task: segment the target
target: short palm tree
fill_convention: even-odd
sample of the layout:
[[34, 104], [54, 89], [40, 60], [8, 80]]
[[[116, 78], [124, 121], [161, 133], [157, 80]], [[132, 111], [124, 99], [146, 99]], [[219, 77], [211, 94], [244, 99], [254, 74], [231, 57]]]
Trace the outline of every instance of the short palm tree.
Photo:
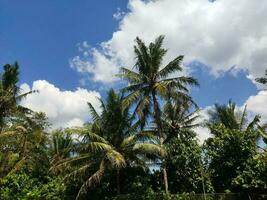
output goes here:
[[258, 115], [254, 116], [254, 117], [249, 123], [247, 116], [247, 109], [245, 105], [245, 108], [241, 112], [236, 109], [236, 105], [232, 101], [228, 101], [230, 102], [226, 105], [215, 104], [215, 109], [210, 111], [210, 124], [218, 123], [222, 124], [227, 128], [231, 129], [246, 130], [252, 128], [257, 128], [260, 120], [260, 116]]
[[54, 130], [51, 135], [50, 144], [51, 163], [53, 166], [53, 164], [58, 162], [63, 159], [68, 158], [70, 157], [73, 149], [74, 143], [74, 139], [73, 139], [71, 134], [66, 132], [63, 131], [65, 130], [56, 129], [58, 130]]
[[192, 136], [195, 136], [195, 132], [194, 134], [193, 128], [199, 127], [200, 125], [197, 121], [199, 117], [199, 113], [198, 115], [199, 110], [197, 109], [192, 109], [193, 102], [185, 101], [181, 99], [174, 101], [168, 100], [164, 106], [162, 114], [162, 122], [164, 129], [163, 134], [164, 132], [164, 143], [167, 143], [174, 138], [178, 137], [182, 139], [185, 135], [183, 134], [192, 134]]
[[24, 165], [33, 166], [37, 166], [38, 162], [38, 168], [45, 167], [48, 163], [48, 159], [46, 155], [47, 141], [47, 135], [45, 131], [44, 121], [43, 115], [39, 113], [33, 113], [29, 116], [17, 117], [12, 119], [12, 124], [9, 126], [5, 126], [0, 134], [0, 177], [6, 175], [10, 173], [14, 173], [20, 170]]
[[86, 189], [100, 182], [106, 170], [113, 169], [117, 171], [117, 193], [120, 194], [120, 170], [125, 167], [140, 164], [144, 164], [144, 160], [147, 155], [161, 157], [165, 152], [161, 147], [154, 142], [152, 135], [148, 132], [142, 132], [136, 133], [137, 129], [137, 125], [133, 124], [133, 118], [130, 114], [128, 109], [124, 109], [122, 104], [123, 100], [122, 96], [118, 95], [113, 90], [109, 90], [106, 103], [100, 100], [102, 110], [100, 116], [93, 106], [89, 102], [90, 111], [93, 118], [93, 123], [82, 128], [76, 128], [69, 131], [83, 135], [83, 141], [75, 148], [77, 154], [72, 157], [64, 160], [56, 164], [54, 168], [55, 169], [66, 166], [73, 166], [72, 171], [67, 176], [67, 177], [79, 174], [84, 174], [98, 165], [98, 170], [86, 180], [80, 189], [76, 199], [80, 197], [81, 193], [86, 191]]
[[19, 145], [24, 143], [26, 136], [27, 131], [24, 126], [18, 125], [14, 125], [10, 127], [6, 127], [1, 130], [0, 137], [0, 178], [6, 175], [13, 170], [17, 163], [25, 159], [19, 159], [17, 153], [22, 152], [23, 146], [24, 145]]
[[[136, 57], [136, 62], [132, 70], [125, 68], [121, 68], [121, 72], [118, 76], [129, 82], [129, 86], [126, 87], [121, 91], [129, 93], [125, 98], [124, 103], [127, 106], [132, 105], [136, 105], [135, 112], [139, 117], [142, 129], [144, 127], [147, 120], [152, 114], [156, 124], [159, 138], [163, 146], [163, 141], [161, 115], [160, 102], [165, 99], [170, 97], [175, 98], [180, 98], [191, 99], [188, 93], [189, 91], [187, 86], [198, 85], [197, 80], [191, 77], [183, 76], [176, 77], [174, 73], [182, 71], [181, 63], [183, 59], [183, 56], [179, 56], [162, 68], [162, 61], [167, 51], [167, 50], [162, 47], [164, 38], [163, 36], [159, 36], [154, 43], [150, 43], [148, 47], [140, 38], [136, 37], [136, 46], [134, 46], [134, 50]], [[162, 166], [164, 179], [165, 191], [168, 192], [168, 182], [166, 169], [163, 162]]]

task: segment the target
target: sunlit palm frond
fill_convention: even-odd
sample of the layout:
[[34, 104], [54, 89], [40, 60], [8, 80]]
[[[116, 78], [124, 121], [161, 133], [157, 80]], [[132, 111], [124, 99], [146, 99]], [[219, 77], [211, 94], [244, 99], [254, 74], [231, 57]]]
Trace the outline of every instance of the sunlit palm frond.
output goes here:
[[123, 155], [117, 151], [113, 149], [112, 149], [108, 151], [107, 150], [106, 157], [109, 162], [110, 162], [111, 166], [115, 167], [116, 168], [121, 168], [126, 166], [126, 162]]
[[136, 143], [145, 142], [155, 141], [157, 138], [154, 131], [142, 131], [139, 133], [137, 133], [133, 135], [131, 135], [124, 139], [121, 145], [121, 148], [124, 149], [125, 149], [132, 146], [136, 144]]
[[135, 102], [141, 97], [141, 92], [138, 90], [134, 92], [129, 94], [128, 97], [127, 95], [123, 101], [123, 107], [126, 108], [127, 108]]
[[67, 158], [60, 160], [56, 163], [54, 163], [50, 169], [51, 171], [55, 171], [56, 172], [61, 170], [67, 167], [68, 166], [77, 165], [78, 163], [87, 162], [88, 162], [89, 159], [91, 159], [92, 155], [88, 154], [81, 154], [78, 156]]
[[111, 145], [101, 142], [89, 142], [86, 146], [89, 151], [94, 152], [101, 152], [105, 151], [106, 152], [114, 149], [113, 148]]
[[145, 154], [158, 155], [159, 157], [163, 157], [167, 154], [165, 149], [159, 145], [158, 144], [146, 143], [138, 143], [134, 145], [133, 150], [134, 151], [137, 153], [141, 154]]
[[129, 81], [129, 82], [133, 84], [137, 84], [141, 82], [142, 81], [138, 73], [135, 72], [129, 69], [122, 67], [121, 70], [121, 74], [118, 74], [117, 76], [124, 79]]

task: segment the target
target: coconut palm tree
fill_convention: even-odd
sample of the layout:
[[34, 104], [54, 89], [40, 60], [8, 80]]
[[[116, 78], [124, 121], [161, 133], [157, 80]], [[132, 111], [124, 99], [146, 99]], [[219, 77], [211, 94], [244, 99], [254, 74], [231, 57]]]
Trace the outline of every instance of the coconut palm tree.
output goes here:
[[4, 67], [4, 71], [1, 75], [0, 82], [0, 129], [2, 129], [3, 128], [5, 119], [11, 116], [17, 115], [21, 115], [30, 112], [30, 110], [26, 108], [21, 106], [18, 104], [21, 99], [26, 97], [29, 94], [34, 92], [36, 91], [30, 91], [22, 94], [20, 89], [17, 85], [19, 80], [19, 66], [17, 62], [12, 65], [8, 64], [7, 63]]
[[[34, 124], [32, 119], [35, 114], [31, 110], [19, 105], [19, 101], [26, 96], [35, 91], [31, 91], [26, 93], [21, 93], [20, 89], [17, 85], [19, 80], [19, 68], [18, 63], [12, 64], [14, 65], [6, 64], [3, 68], [3, 72], [0, 76], [0, 138], [1, 162], [0, 170], [1, 176], [3, 176], [10, 172], [20, 168], [20, 167], [25, 161], [29, 154], [27, 156], [26, 150], [28, 149], [29, 139], [31, 139], [28, 135], [32, 134], [34, 129], [32, 125]], [[36, 144], [39, 142], [35, 141], [32, 143]], [[9, 161], [9, 165], [5, 163]], [[12, 159], [13, 163], [10, 162]]]
[[140, 164], [145, 164], [144, 161], [147, 155], [160, 157], [166, 152], [153, 140], [153, 136], [148, 132], [142, 132], [136, 133], [138, 126], [133, 123], [134, 118], [130, 114], [129, 109], [123, 107], [123, 96], [116, 94], [113, 90], [109, 90], [106, 102], [100, 100], [101, 106], [101, 113], [100, 115], [90, 103], [88, 103], [93, 120], [93, 123], [81, 128], [77, 128], [69, 129], [69, 131], [82, 136], [82, 142], [75, 147], [76, 155], [59, 162], [54, 167], [54, 169], [58, 169], [62, 167], [71, 166], [73, 167], [71, 173], [68, 174], [67, 177], [85, 174], [96, 167], [98, 168], [96, 172], [87, 179], [81, 187], [76, 199], [78, 199], [82, 193], [86, 191], [86, 189], [91, 187], [100, 182], [106, 170], [111, 169], [116, 170], [117, 174], [117, 194], [120, 194], [120, 170], [125, 167]]
[[4, 126], [1, 132], [0, 137], [0, 177], [6, 175], [10, 173], [14, 173], [20, 170], [24, 165], [31, 166], [38, 166], [38, 168], [41, 168], [48, 164], [48, 158], [46, 153], [47, 143], [47, 135], [45, 131], [46, 125], [46, 119], [42, 113], [33, 113], [29, 116], [17, 117], [12, 119], [12, 123], [8, 126]]
[[57, 129], [52, 132], [50, 140], [50, 153], [52, 157], [51, 161], [51, 165], [58, 162], [63, 159], [68, 158], [70, 157], [73, 149], [74, 143], [74, 139], [73, 139], [71, 134], [60, 129]]
[[[191, 99], [188, 93], [189, 91], [187, 86], [198, 85], [197, 80], [191, 77], [183, 76], [175, 76], [175, 73], [182, 71], [181, 63], [183, 59], [183, 56], [179, 56], [170, 62], [165, 66], [162, 67], [162, 62], [167, 50], [162, 47], [164, 38], [163, 36], [159, 36], [155, 41], [147, 46], [145, 44], [140, 38], [136, 37], [136, 45], [134, 46], [134, 50], [136, 57], [136, 62], [132, 70], [125, 68], [121, 68], [121, 72], [118, 76], [129, 82], [129, 86], [125, 87], [122, 91], [128, 93], [124, 101], [125, 106], [136, 105], [135, 112], [139, 117], [142, 129], [150, 115], [152, 114], [156, 124], [157, 130], [161, 145], [163, 145], [163, 141], [161, 115], [160, 102], [165, 99], [170, 97], [175, 98], [180, 98]], [[166, 169], [163, 162], [162, 166], [164, 179], [165, 191], [168, 192], [168, 182]]]
[[192, 102], [185, 101], [181, 99], [179, 99], [175, 101], [168, 100], [165, 104], [163, 108], [162, 117], [162, 121], [164, 132], [163, 130], [164, 136], [164, 144], [169, 142], [172, 138], [176, 138], [178, 137], [182, 139], [185, 135], [183, 134], [189, 134], [193, 136], [195, 136], [195, 134], [193, 130], [193, 128], [201, 126], [200, 125], [197, 121], [198, 117], [199, 119], [198, 109], [192, 109], [192, 107], [194, 103]]
[[247, 110], [246, 105], [243, 110], [244, 111], [240, 111], [236, 110], [236, 104], [234, 103], [230, 100], [228, 104], [226, 105], [215, 104], [215, 109], [210, 111], [209, 116], [210, 114], [210, 119], [208, 124], [212, 124], [217, 123], [223, 124], [226, 128], [232, 129], [245, 130], [252, 128], [257, 128], [260, 120], [260, 116], [258, 115], [254, 116], [254, 118], [250, 121], [248, 121], [247, 114]]

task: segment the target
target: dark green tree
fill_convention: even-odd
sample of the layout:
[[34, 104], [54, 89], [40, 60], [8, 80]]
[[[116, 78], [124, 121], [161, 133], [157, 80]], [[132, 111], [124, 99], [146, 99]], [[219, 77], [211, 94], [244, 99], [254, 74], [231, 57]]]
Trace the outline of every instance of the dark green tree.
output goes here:
[[26, 108], [19, 105], [20, 100], [25, 97], [29, 94], [36, 91], [30, 91], [25, 93], [21, 93], [19, 86], [17, 86], [19, 79], [19, 67], [18, 63], [12, 64], [14, 65], [6, 64], [3, 68], [5, 69], [4, 70], [0, 77], [0, 132], [11, 117], [13, 117], [17, 115], [22, 115], [26, 114], [30, 112], [30, 110]]
[[236, 111], [234, 103], [231, 102], [227, 105], [216, 105], [214, 110], [211, 114], [208, 126], [213, 137], [206, 140], [205, 145], [207, 160], [207, 166], [211, 176], [213, 185], [216, 192], [224, 192], [225, 190], [238, 191], [234, 181], [245, 170], [249, 168], [251, 161], [258, 155], [257, 146], [257, 142], [260, 135], [260, 130], [258, 125], [259, 121], [259, 116], [255, 116], [252, 121], [248, 121], [246, 115], [246, 108], [241, 112]]

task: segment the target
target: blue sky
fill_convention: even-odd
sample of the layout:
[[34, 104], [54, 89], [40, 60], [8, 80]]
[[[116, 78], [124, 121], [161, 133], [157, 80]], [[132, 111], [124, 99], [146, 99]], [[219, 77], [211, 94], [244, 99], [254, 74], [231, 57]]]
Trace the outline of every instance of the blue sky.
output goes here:
[[77, 73], [69, 67], [69, 60], [77, 51], [77, 44], [83, 41], [87, 41], [93, 46], [111, 37], [113, 32], [118, 27], [118, 21], [113, 18], [113, 14], [120, 8], [124, 10], [127, 4], [126, 0], [118, 0], [110, 1], [106, 0], [90, 1], [82, 0], [74, 1], [54, 0], [42, 1], [31, 0], [23, 1], [17, 0], [13, 1], [5, 0], [0, 0], [0, 22], [1, 26], [0, 39], [1, 48], [0, 49], [0, 64], [10, 63], [18, 60], [21, 67], [21, 81], [30, 83], [38, 79], [45, 79], [61, 88], [68, 89], [72, 89], [78, 86], [79, 81], [79, 77]]
[[[107, 88], [113, 86], [118, 88], [118, 82], [109, 79], [109, 72], [116, 72], [119, 64], [132, 65], [131, 52], [134, 37], [138, 35], [147, 42], [152, 40], [158, 35], [163, 33], [166, 37], [166, 47], [170, 52], [169, 59], [179, 54], [185, 54], [188, 68], [192, 75], [200, 81], [200, 88], [192, 89], [192, 95], [200, 107], [204, 108], [217, 103], [227, 103], [230, 98], [241, 106], [251, 98], [248, 102], [254, 110], [256, 100], [266, 98], [266, 93], [259, 97], [259, 92], [256, 86], [251, 80], [262, 72], [266, 63], [264, 46], [267, 40], [265, 29], [255, 30], [254, 23], [267, 28], [266, 22], [259, 22], [257, 16], [263, 17], [267, 12], [267, 7], [263, 0], [256, 5], [247, 0], [238, 0], [236, 10], [232, 9], [230, 0], [221, 1], [212, 3], [204, 0], [198, 2], [190, 0], [191, 4], [184, 3], [183, 1], [171, 0], [151, 1], [133, 0], [129, 2], [125, 0], [103, 0], [93, 1], [79, 0], [71, 1], [59, 0], [55, 1], [51, 0], [44, 1], [30, 0], [25, 1], [17, 0], [0, 0], [0, 64], [19, 62], [21, 69], [21, 83], [26, 83], [25, 89], [36, 87], [49, 88], [53, 87], [59, 96], [63, 94], [70, 95], [69, 98], [83, 97], [81, 93], [77, 92], [77, 87], [85, 88], [88, 92], [94, 91], [103, 97]], [[250, 13], [250, 23], [245, 17], [250, 8], [260, 4], [263, 9], [258, 13]], [[38, 109], [37, 100], [33, 98], [25, 104]], [[244, 46], [244, 39], [255, 37], [255, 43], [250, 42]], [[83, 114], [72, 117], [78, 120], [83, 120]], [[235, 19], [240, 20], [240, 16], [244, 16], [240, 23], [232, 23]], [[86, 40], [86, 49], [78, 50], [82, 45]], [[181, 7], [181, 12], [178, 16], [175, 7]], [[37, 82], [35, 86], [31, 85], [37, 80], [45, 80], [45, 82]], [[101, 44], [108, 45], [108, 52]], [[96, 76], [104, 71], [103, 77]], [[86, 80], [85, 84], [81, 84], [81, 79]], [[53, 103], [52, 96], [49, 102]], [[76, 56], [77, 63], [73, 61]], [[74, 63], [72, 69], [70, 63]], [[198, 24], [205, 24], [205, 27]], [[259, 37], [261, 41], [256, 41]], [[67, 120], [72, 120], [71, 116]], [[113, 16], [117, 14], [118, 18]]]

